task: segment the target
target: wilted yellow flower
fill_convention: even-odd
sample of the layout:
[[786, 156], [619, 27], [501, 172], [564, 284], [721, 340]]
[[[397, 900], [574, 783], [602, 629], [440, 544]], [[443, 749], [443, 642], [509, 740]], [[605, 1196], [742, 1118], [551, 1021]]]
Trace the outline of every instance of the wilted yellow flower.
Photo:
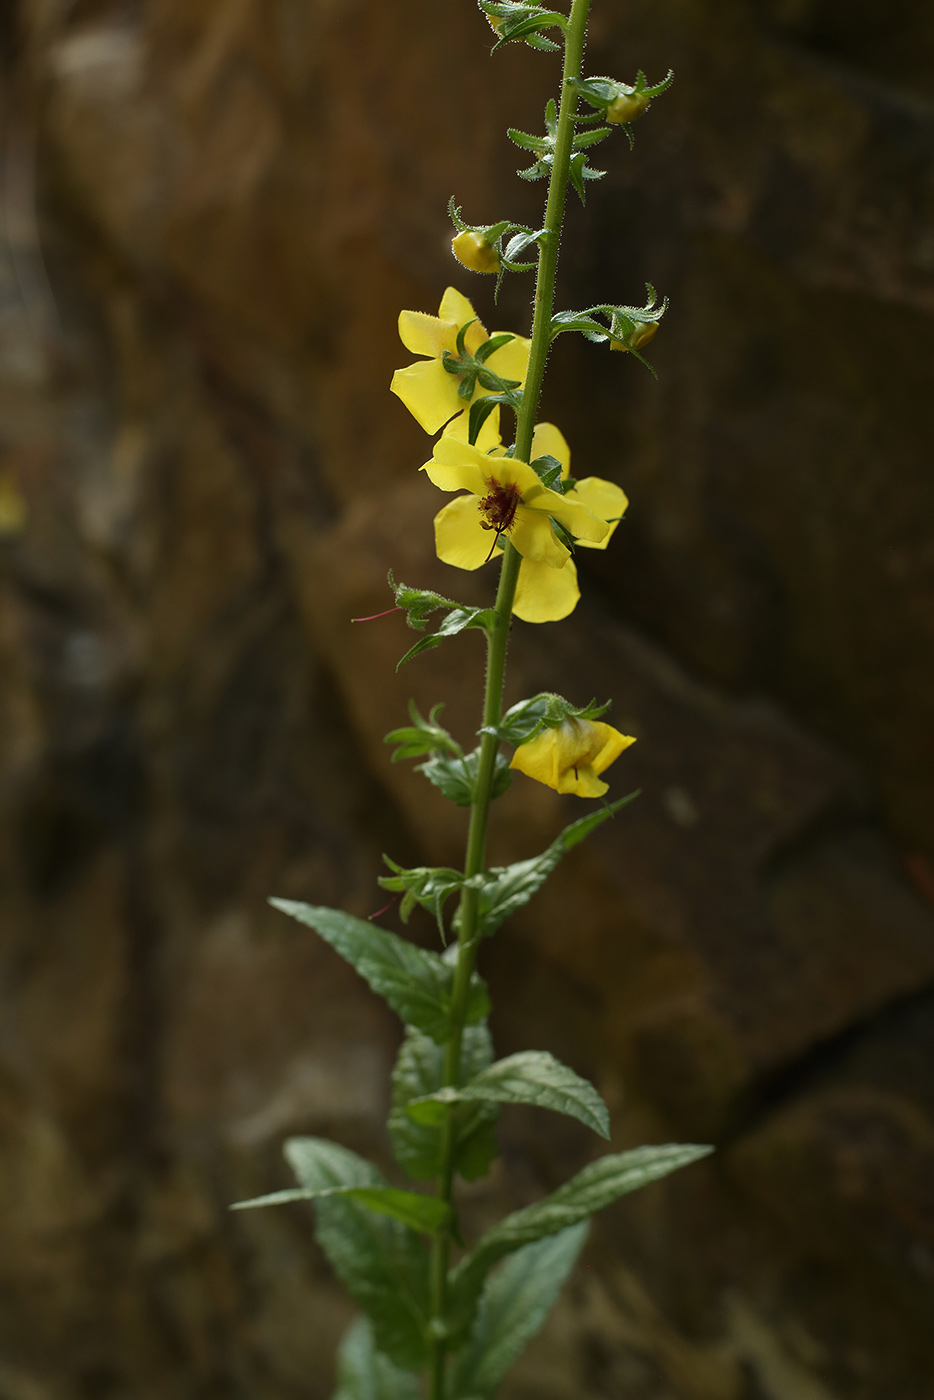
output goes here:
[[[403, 343], [413, 354], [429, 357], [395, 372], [390, 386], [426, 432], [435, 433], [455, 415], [468, 410], [471, 400], [491, 392], [477, 383], [470, 401], [459, 396], [461, 377], [448, 371], [443, 364], [443, 353], [457, 354], [457, 334], [467, 324], [464, 340], [466, 352], [472, 356], [491, 337], [476, 316], [470, 301], [454, 288], [450, 286], [444, 293], [437, 316], [405, 310], [399, 315], [399, 333]], [[501, 378], [524, 383], [528, 364], [530, 341], [521, 337], [515, 337], [488, 356], [484, 366]]]
[[500, 269], [500, 258], [495, 248], [480, 234], [471, 230], [464, 230], [454, 237], [451, 245], [453, 253], [460, 263], [470, 270], [480, 273], [496, 274]]
[[636, 739], [624, 735], [608, 724], [569, 716], [558, 727], [546, 729], [530, 741], [517, 749], [509, 766], [562, 793], [571, 793], [583, 797], [599, 797], [608, 791], [608, 785], [598, 777]]

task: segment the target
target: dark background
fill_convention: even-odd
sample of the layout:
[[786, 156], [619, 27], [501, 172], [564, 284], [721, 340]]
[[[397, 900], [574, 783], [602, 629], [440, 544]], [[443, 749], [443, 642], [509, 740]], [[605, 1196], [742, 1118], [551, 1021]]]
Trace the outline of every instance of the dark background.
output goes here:
[[[394, 675], [408, 636], [398, 617], [353, 628], [347, 619], [388, 605], [384, 575], [488, 599], [491, 577], [457, 575], [432, 559], [430, 521], [441, 500], [417, 471], [428, 441], [389, 392], [400, 307], [434, 310], [450, 279], [493, 328], [527, 329], [530, 281], [512, 280], [494, 312], [490, 285], [450, 260], [445, 204], [453, 192], [470, 220], [537, 219], [543, 188], [516, 182], [506, 125], [535, 130], [557, 77], [553, 59], [513, 45], [490, 60], [487, 24], [467, 0], [8, 0], [2, 11], [4, 244], [0, 272], [0, 803], [0, 1400], [323, 1400], [349, 1305], [331, 1280], [302, 1207], [231, 1217], [228, 1201], [289, 1183], [278, 1147], [290, 1132], [327, 1133], [386, 1162], [383, 1116], [398, 1024], [332, 953], [264, 905], [271, 893], [372, 912], [382, 849], [406, 862], [459, 860], [464, 824], [415, 774], [389, 765], [381, 734], [404, 720], [406, 700], [448, 701], [448, 722], [465, 741], [477, 725], [481, 644], [471, 635]], [[500, 1052], [546, 1047], [595, 1080], [614, 1110], [614, 1147], [669, 1138], [716, 1140], [717, 1158], [606, 1212], [556, 1318], [506, 1391], [518, 1400], [931, 1400], [934, 1285], [934, 724], [931, 376], [934, 358], [934, 8], [922, 0], [595, 0], [587, 71], [677, 80], [638, 127], [634, 155], [619, 135], [595, 154], [611, 173], [567, 219], [558, 303], [640, 302], [647, 277], [672, 301], [647, 372], [570, 336], [554, 352], [543, 408], [572, 442], [575, 470], [622, 483], [632, 507], [609, 552], [582, 561], [584, 601], [568, 624], [515, 628], [509, 698], [542, 688], [615, 699], [614, 720], [640, 740], [611, 773], [613, 796], [640, 785], [644, 796], [573, 858], [485, 953]], [[597, 1150], [583, 1128], [541, 1112], [512, 1110], [502, 1118], [503, 1163], [463, 1197], [470, 1231], [555, 1185]], [[520, 778], [493, 826], [495, 860], [531, 855], [582, 808]]]

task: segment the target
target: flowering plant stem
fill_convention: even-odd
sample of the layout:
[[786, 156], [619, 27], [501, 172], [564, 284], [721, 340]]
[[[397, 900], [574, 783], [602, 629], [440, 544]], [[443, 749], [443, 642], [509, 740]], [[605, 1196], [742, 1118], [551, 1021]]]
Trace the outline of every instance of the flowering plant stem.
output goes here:
[[[573, 81], [580, 78], [586, 25], [591, 0], [573, 0], [565, 38], [562, 83], [555, 147], [539, 253], [528, 372], [517, 417], [514, 457], [528, 462], [552, 332], [552, 319], [560, 234], [566, 200], [578, 97]], [[506, 539], [494, 610], [496, 619], [487, 633], [487, 664], [483, 711], [483, 731], [474, 800], [471, 805], [464, 871], [468, 881], [483, 871], [494, 766], [500, 740], [491, 732], [501, 721], [507, 646], [521, 556]], [[468, 994], [477, 959], [478, 889], [468, 885], [463, 892], [459, 915], [458, 958], [452, 994], [451, 1033], [444, 1055], [444, 1084], [457, 1087], [460, 1077], [461, 1049]], [[442, 1230], [433, 1241], [431, 1263], [431, 1351], [429, 1375], [429, 1400], [443, 1400], [446, 1342], [444, 1325], [450, 1234]], [[441, 1162], [437, 1193], [444, 1202], [451, 1203], [454, 1172], [455, 1130], [454, 1116], [449, 1114], [443, 1128]]]

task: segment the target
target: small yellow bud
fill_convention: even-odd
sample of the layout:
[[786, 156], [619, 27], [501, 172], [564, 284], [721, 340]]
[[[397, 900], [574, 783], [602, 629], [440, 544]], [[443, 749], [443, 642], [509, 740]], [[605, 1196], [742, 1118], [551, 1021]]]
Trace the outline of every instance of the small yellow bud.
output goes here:
[[500, 259], [494, 247], [479, 234], [466, 229], [452, 239], [452, 252], [461, 264], [470, 270], [480, 273], [494, 274], [500, 271]]
[[635, 120], [644, 113], [650, 103], [650, 98], [641, 93], [634, 93], [627, 95], [622, 94], [612, 101], [606, 109], [605, 116], [607, 121], [612, 124], [625, 124]]
[[611, 338], [610, 348], [617, 351], [640, 350], [652, 340], [658, 331], [658, 322], [647, 322], [638, 327], [631, 338], [631, 344], [628, 345], [621, 340]]

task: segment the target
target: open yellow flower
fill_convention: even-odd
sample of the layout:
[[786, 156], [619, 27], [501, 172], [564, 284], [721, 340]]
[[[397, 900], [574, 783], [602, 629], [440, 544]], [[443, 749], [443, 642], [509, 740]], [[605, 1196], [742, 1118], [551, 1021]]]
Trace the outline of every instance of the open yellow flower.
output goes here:
[[624, 735], [608, 724], [568, 716], [558, 727], [547, 729], [517, 749], [509, 766], [562, 793], [571, 793], [583, 797], [599, 797], [608, 791], [608, 784], [600, 780], [599, 775], [635, 741], [634, 737]]
[[[468, 410], [472, 400], [492, 392], [477, 382], [470, 400], [459, 397], [460, 376], [446, 370], [443, 361], [444, 352], [457, 356], [457, 332], [471, 321], [464, 338], [465, 349], [471, 357], [491, 337], [476, 317], [470, 301], [454, 288], [450, 286], [444, 293], [437, 317], [423, 313], [404, 310], [399, 315], [399, 334], [405, 347], [414, 354], [428, 357], [395, 372], [390, 386], [426, 432], [435, 433], [455, 415]], [[530, 341], [521, 337], [515, 337], [489, 355], [484, 366], [502, 379], [524, 382], [528, 364]]]
[[[561, 620], [572, 613], [580, 597], [576, 565], [562, 545], [563, 564], [556, 564], [554, 555], [547, 560], [532, 558], [510, 537], [523, 556], [513, 607], [514, 614], [525, 622], [538, 623]], [[491, 557], [489, 538], [477, 537], [476, 503], [465, 496], [445, 507], [435, 519], [436, 547], [439, 558], [460, 568], [478, 568]], [[616, 484], [593, 477], [584, 479], [564, 495], [563, 502], [584, 506], [592, 516], [607, 523], [606, 531], [600, 540], [577, 535], [577, 544], [604, 549], [628, 503], [625, 495]], [[543, 423], [536, 426], [532, 444], [531, 459], [549, 454], [561, 463], [564, 480], [569, 474], [570, 448], [556, 425]], [[476, 446], [480, 453], [502, 456], [498, 407], [481, 427]], [[448, 438], [467, 444], [467, 416], [461, 416], [448, 425], [435, 453]], [[469, 530], [473, 548], [468, 555], [461, 545], [463, 529]]]
[[435, 445], [433, 458], [421, 468], [442, 491], [467, 491], [443, 508], [435, 520], [436, 550], [441, 561], [469, 570], [479, 568], [494, 554], [496, 536], [505, 536], [526, 561], [556, 571], [566, 568], [571, 554], [552, 528], [553, 519], [575, 537], [599, 542], [608, 531], [607, 523], [593, 515], [586, 506], [546, 487], [529, 464], [507, 457], [500, 447], [489, 453], [455, 435], [444, 434]]

